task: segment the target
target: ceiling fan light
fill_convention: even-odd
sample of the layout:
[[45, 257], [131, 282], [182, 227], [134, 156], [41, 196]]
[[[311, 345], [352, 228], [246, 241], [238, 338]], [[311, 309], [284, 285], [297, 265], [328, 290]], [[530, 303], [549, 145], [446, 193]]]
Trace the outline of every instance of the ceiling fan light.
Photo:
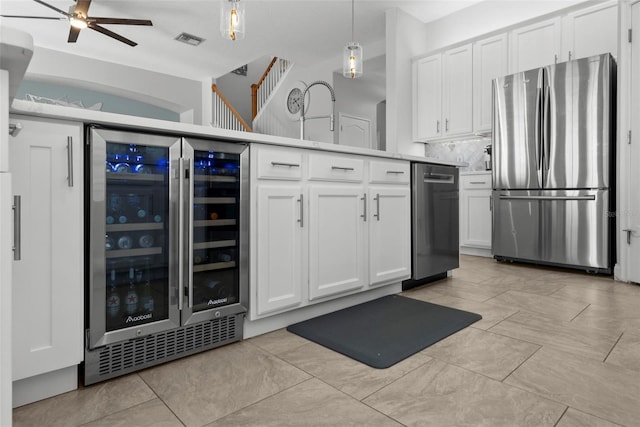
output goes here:
[[227, 39], [234, 40], [240, 40], [244, 39], [245, 31], [245, 22], [246, 20], [244, 4], [239, 1], [241, 0], [221, 0], [220, 23], [220, 31], [222, 36]]
[[357, 78], [362, 76], [363, 72], [363, 50], [359, 43], [355, 42], [348, 42], [344, 49], [343, 58], [343, 76], [347, 78]]
[[88, 24], [87, 24], [86, 20], [79, 18], [73, 17], [73, 16], [69, 18], [70, 25], [76, 28], [82, 29], [87, 28]]

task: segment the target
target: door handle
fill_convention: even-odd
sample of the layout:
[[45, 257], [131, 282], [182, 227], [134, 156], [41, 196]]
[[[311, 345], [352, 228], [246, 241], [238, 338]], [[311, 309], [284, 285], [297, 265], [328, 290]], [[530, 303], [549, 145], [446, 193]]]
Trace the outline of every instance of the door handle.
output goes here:
[[193, 175], [193, 158], [189, 158], [184, 172], [184, 176], [187, 183], [188, 202], [187, 207], [188, 220], [187, 221], [188, 226], [187, 229], [187, 271], [188, 277], [187, 281], [188, 289], [188, 306], [191, 310], [193, 306], [193, 252], [194, 248], [193, 239], [193, 213], [194, 191], [194, 184], [191, 178]]
[[380, 221], [380, 197], [379, 192], [374, 199], [376, 202], [376, 212], [373, 216], [378, 220], [376, 221]]
[[448, 132], [449, 130], [449, 122], [448, 118], [446, 119], [445, 120], [445, 131]]
[[439, 133], [440, 133], [440, 120], [437, 120], [436, 125], [436, 132]]
[[14, 243], [12, 248], [14, 255], [13, 259], [17, 261], [21, 260], [21, 195], [14, 195], [14, 201], [12, 207], [13, 212], [14, 216]]
[[627, 244], [630, 245], [631, 243], [631, 238], [633, 231], [632, 229], [623, 229], [622, 231], [626, 232], [627, 236]]
[[304, 227], [303, 216], [304, 210], [303, 205], [304, 207], [303, 200], [303, 194], [300, 194], [300, 198], [297, 200], [300, 204], [299, 209], [299, 218], [297, 221], [302, 229]]
[[271, 162], [271, 165], [274, 166], [278, 166], [294, 168], [295, 167], [300, 167], [300, 164], [291, 163], [281, 162]]
[[73, 137], [68, 135], [67, 140], [67, 149], [68, 171], [68, 184], [69, 188], [74, 186], [73, 163]]
[[332, 166], [331, 169], [334, 170], [350, 171], [354, 171], [354, 168], [352, 167], [346, 167]]
[[562, 201], [591, 201], [595, 200], [595, 195], [583, 196], [513, 196], [501, 195], [498, 197], [502, 200], [540, 200], [555, 201], [553, 200]]
[[367, 220], [367, 203], [366, 192], [361, 199], [363, 202], [363, 214], [359, 216], [364, 219], [363, 220], [365, 223]]

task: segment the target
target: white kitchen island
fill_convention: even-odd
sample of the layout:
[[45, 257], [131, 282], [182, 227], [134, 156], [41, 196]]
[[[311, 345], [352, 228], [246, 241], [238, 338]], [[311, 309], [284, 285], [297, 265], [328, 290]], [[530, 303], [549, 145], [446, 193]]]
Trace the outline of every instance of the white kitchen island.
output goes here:
[[[220, 129], [202, 126], [27, 102], [16, 100], [10, 114], [34, 120], [92, 124], [138, 131], [231, 142], [248, 142], [250, 153], [249, 176], [249, 239], [248, 262], [244, 265], [249, 271], [248, 304], [242, 337], [247, 338], [287, 326], [292, 323], [401, 291], [401, 281], [411, 276], [410, 184], [409, 165], [411, 161], [452, 165], [436, 159], [413, 157], [361, 148]], [[52, 330], [76, 331], [75, 345], [65, 344], [77, 359], [78, 349], [84, 346], [84, 326], [80, 316], [66, 319], [67, 324], [51, 324]], [[43, 389], [45, 380], [48, 395], [68, 390], [68, 378], [64, 389], [56, 389], [56, 384], [65, 382], [58, 375], [46, 377], [39, 381], [24, 381], [26, 387]], [[14, 324], [13, 334], [24, 334], [23, 326]], [[71, 234], [83, 236], [84, 230], [80, 224]], [[65, 372], [70, 366], [50, 367]], [[78, 156], [78, 170], [82, 170], [82, 156]], [[84, 215], [83, 202], [76, 208]], [[81, 263], [67, 267], [83, 269]], [[75, 298], [73, 304], [81, 304], [82, 298]], [[13, 310], [21, 310], [17, 301]], [[83, 313], [84, 307], [73, 307]], [[40, 394], [33, 401], [47, 396]], [[26, 396], [21, 404], [28, 403]]]

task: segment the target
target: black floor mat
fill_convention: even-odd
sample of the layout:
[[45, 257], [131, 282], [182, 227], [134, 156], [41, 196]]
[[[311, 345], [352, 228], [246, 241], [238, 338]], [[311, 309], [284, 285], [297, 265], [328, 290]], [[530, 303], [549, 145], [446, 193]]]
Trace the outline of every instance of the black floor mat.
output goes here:
[[417, 352], [481, 319], [481, 315], [396, 295], [391, 295], [291, 325], [286, 329], [289, 331], [375, 368], [387, 368]]

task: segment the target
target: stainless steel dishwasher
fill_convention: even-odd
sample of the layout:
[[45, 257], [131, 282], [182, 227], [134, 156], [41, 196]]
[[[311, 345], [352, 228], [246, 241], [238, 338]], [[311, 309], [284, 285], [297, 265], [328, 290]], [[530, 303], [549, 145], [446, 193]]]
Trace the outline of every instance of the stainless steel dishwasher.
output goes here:
[[459, 172], [457, 167], [417, 163], [412, 163], [411, 175], [412, 190], [412, 279], [402, 284], [405, 289], [446, 276], [448, 271], [459, 267]]

